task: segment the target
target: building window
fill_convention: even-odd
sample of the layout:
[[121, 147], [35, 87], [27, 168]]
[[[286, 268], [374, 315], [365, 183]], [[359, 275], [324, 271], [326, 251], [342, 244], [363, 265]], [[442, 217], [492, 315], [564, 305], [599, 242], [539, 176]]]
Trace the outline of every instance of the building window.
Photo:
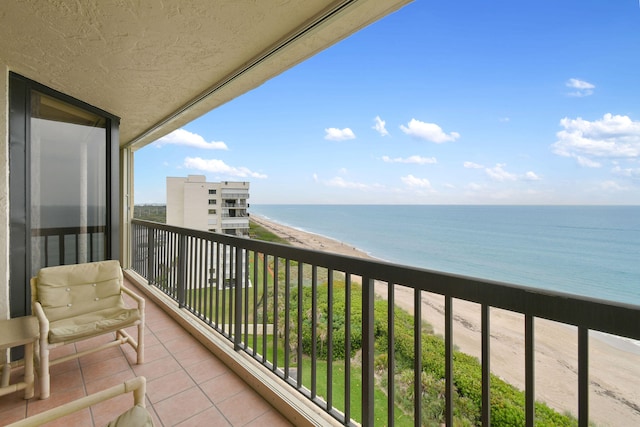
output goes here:
[[216, 205], [217, 203], [215, 202], [218, 202], [214, 199], [209, 199], [208, 202], [209, 205]]
[[214, 189], [209, 189], [208, 191], [210, 195], [214, 195], [216, 194], [216, 190]]
[[210, 215], [215, 215], [217, 214], [217, 210], [215, 209], [209, 209], [208, 212]]

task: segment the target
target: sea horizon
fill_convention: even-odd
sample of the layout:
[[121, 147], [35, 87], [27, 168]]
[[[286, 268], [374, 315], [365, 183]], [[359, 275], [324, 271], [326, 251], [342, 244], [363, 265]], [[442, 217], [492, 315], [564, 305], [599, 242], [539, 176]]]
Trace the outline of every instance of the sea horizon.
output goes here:
[[383, 261], [565, 293], [626, 304], [640, 305], [640, 264], [637, 260], [640, 249], [640, 205], [412, 205], [278, 204], [252, 204], [249, 212], [287, 226], [343, 242]]

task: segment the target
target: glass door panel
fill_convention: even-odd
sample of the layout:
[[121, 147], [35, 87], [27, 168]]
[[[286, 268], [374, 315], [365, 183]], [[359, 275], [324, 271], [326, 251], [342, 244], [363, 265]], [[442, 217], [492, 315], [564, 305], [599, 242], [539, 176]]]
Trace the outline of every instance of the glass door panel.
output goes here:
[[108, 203], [107, 198], [107, 119], [37, 91], [31, 91], [30, 144], [30, 187], [31, 274], [35, 274], [41, 267], [101, 260], [105, 259], [106, 251]]

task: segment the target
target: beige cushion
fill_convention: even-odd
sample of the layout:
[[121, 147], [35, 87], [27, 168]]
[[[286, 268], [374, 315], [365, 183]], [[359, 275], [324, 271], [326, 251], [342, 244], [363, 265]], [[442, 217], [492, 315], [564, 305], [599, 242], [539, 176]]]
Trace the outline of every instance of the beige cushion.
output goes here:
[[41, 304], [46, 316], [50, 322], [49, 343], [70, 342], [126, 327], [141, 319], [141, 315], [137, 308], [126, 308], [122, 297], [121, 288], [123, 280], [122, 270], [117, 260], [41, 268], [37, 276], [36, 298]]
[[105, 333], [126, 327], [141, 319], [140, 313], [137, 308], [125, 308], [113, 307], [65, 319], [61, 319], [50, 323], [49, 338], [50, 343], [55, 343], [75, 341], [80, 339], [94, 336], [100, 333]]
[[114, 420], [108, 423], [106, 427], [153, 427], [153, 421], [148, 411], [140, 405], [136, 405], [122, 414]]
[[123, 279], [122, 272], [118, 260], [42, 268], [38, 273], [37, 288], [37, 299], [41, 304], [47, 317], [51, 322], [115, 307], [125, 308], [120, 289]]

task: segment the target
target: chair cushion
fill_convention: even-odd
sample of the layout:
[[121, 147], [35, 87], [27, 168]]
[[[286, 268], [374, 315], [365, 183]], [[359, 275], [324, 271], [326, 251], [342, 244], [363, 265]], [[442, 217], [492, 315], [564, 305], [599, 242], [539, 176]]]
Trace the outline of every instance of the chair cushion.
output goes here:
[[141, 320], [141, 316], [137, 308], [127, 308], [113, 307], [50, 322], [49, 339], [50, 344], [75, 341], [80, 339], [94, 336], [99, 333], [104, 333], [130, 326]]
[[106, 427], [153, 427], [153, 421], [148, 411], [140, 405], [134, 405], [133, 407], [122, 414], [112, 421], [108, 423]]
[[122, 270], [117, 260], [41, 268], [38, 274], [37, 281], [37, 299], [41, 304], [48, 319], [53, 322], [59, 320], [91, 313], [114, 307], [121, 309], [125, 308], [120, 288], [123, 281]]

